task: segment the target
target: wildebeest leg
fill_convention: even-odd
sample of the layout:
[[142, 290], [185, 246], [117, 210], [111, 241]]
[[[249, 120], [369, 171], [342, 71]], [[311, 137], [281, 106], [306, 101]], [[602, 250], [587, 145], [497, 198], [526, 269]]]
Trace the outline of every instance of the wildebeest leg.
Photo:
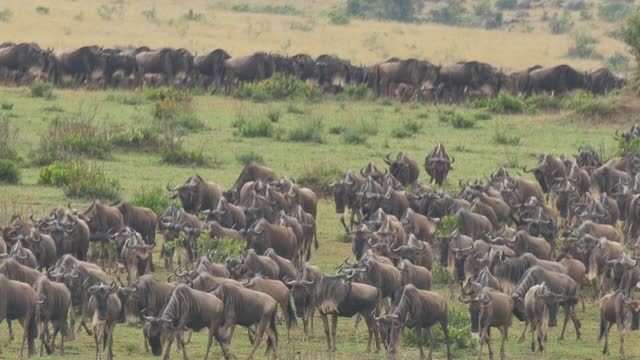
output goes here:
[[537, 336], [538, 342], [540, 342], [539, 333], [540, 332], [535, 330], [537, 330], [536, 323], [538, 321], [534, 320], [531, 324], [531, 351], [534, 352], [535, 352], [535, 341]]
[[219, 327], [218, 329], [214, 330], [213, 331], [213, 335], [220, 346], [224, 355], [225, 360], [227, 360], [231, 359], [230, 353], [229, 352], [224, 341], [218, 332]]
[[334, 352], [338, 351], [337, 350], [337, 338], [336, 340], [337, 334], [337, 327], [338, 317], [337, 313], [333, 313], [335, 314], [332, 314], [332, 325], [331, 334], [333, 346], [331, 351]]
[[606, 325], [605, 332], [605, 343], [603, 351], [604, 356], [605, 355], [609, 355], [609, 332], [611, 328], [613, 325], [613, 323], [609, 323]]
[[424, 353], [422, 345], [422, 329], [421, 324], [418, 324], [415, 329], [416, 335], [417, 344], [419, 349], [420, 359], [423, 360], [424, 360]]
[[488, 327], [486, 329], [485, 335], [486, 333], [486, 338], [485, 340], [487, 344], [489, 355], [489, 359], [492, 360], [493, 360], [494, 356], [493, 355], [493, 351], [491, 345], [490, 333], [491, 329], [492, 328]]
[[[29, 331], [29, 324], [30, 320], [28, 316], [27, 316], [22, 320], [23, 330], [23, 334], [22, 341], [19, 353], [19, 357], [23, 357], [23, 352], [24, 346], [26, 342]], [[29, 353], [30, 357], [31, 353]]]
[[[518, 340], [520, 343], [524, 341], [526, 337], [526, 332], [529, 325], [529, 322], [527, 318], [525, 321], [525, 326], [522, 333], [521, 334]], [[533, 323], [532, 325], [532, 332], [533, 330]]]
[[97, 332], [94, 326], [94, 330], [93, 334], [96, 348], [96, 359], [99, 360], [101, 359], [100, 348], [99, 344], [98, 331]]
[[576, 336], [579, 341], [581, 337], [580, 327], [581, 329], [581, 324], [577, 316], [575, 308], [575, 305], [571, 305], [570, 310], [570, 315], [576, 331]]
[[9, 343], [13, 342], [14, 338], [14, 335], [11, 323], [11, 322], [12, 321], [7, 319], [7, 323], [9, 335]]
[[[449, 334], [447, 321], [444, 321], [440, 323], [445, 337], [445, 341], [447, 349], [447, 359], [450, 360], [452, 359], [450, 348]], [[434, 346], [435, 342], [436, 341], [433, 341], [431, 346]]]
[[[272, 357], [273, 359], [277, 359], [277, 335], [274, 331], [270, 326], [266, 326], [265, 330], [272, 344], [271, 350], [272, 352]], [[274, 323], [274, 327], [275, 329], [275, 325]]]
[[108, 360], [112, 360], [113, 358], [113, 334], [115, 326], [115, 324], [114, 324], [112, 325], [111, 325], [109, 330], [107, 334], [107, 340], [106, 338], [108, 349]]
[[174, 341], [175, 335], [176, 337], [175, 333], [172, 333], [170, 337], [169, 335], [169, 339], [165, 350], [165, 354], [163, 358], [164, 360], [168, 360], [170, 359], [171, 347]]
[[269, 322], [272, 318], [269, 316], [264, 316], [264, 314], [258, 326], [254, 343], [252, 349], [247, 358], [247, 360], [252, 359], [253, 359], [255, 353], [258, 347], [261, 343], [263, 339], [265, 331]]
[[[71, 341], [75, 340], [75, 333], [76, 315], [75, 308], [72, 307], [70, 310], [70, 314], [69, 329], [68, 334], [66, 334]], [[62, 335], [65, 336], [65, 334]]]
[[[368, 334], [367, 353], [371, 351], [371, 343], [373, 335], [374, 329], [372, 325], [373, 320], [370, 315], [371, 314], [367, 314], [363, 316], [365, 317], [364, 318], [367, 326]], [[376, 345], [378, 345], [377, 343], [376, 341]], [[379, 350], [379, 348], [376, 349]]]
[[480, 335], [479, 342], [480, 344], [478, 356], [478, 360], [481, 360], [482, 358], [482, 351], [486, 336], [485, 333], [486, 330], [481, 328], [480, 331]]
[[559, 341], [564, 339], [564, 338], [566, 327], [567, 324], [570, 316], [570, 306], [568, 305], [563, 305], [565, 314], [564, 319], [563, 326], [560, 337], [559, 336]]
[[359, 324], [361, 320], [361, 314], [357, 313], [359, 314], [356, 314], [356, 317], [354, 325], [354, 336], [357, 337], [358, 335], [358, 330]]
[[504, 360], [506, 357], [505, 350], [505, 346], [508, 336], [508, 325], [505, 325], [501, 330], [502, 339], [500, 352], [501, 360]]
[[[186, 351], [186, 345], [184, 341], [184, 338], [180, 336], [178, 336], [177, 342], [183, 353], [183, 360], [188, 360], [188, 357]], [[211, 338], [210, 339], [211, 341]], [[208, 353], [207, 354], [208, 356]], [[205, 358], [206, 360], [206, 357]]]
[[[65, 334], [64, 330], [60, 335], [61, 336], [60, 351], [60, 355], [63, 356], [64, 356], [64, 343], [65, 339], [64, 332]], [[59, 328], [58, 327], [54, 333], [52, 343], [52, 348], [54, 351], [55, 347], [55, 340], [58, 333]], [[66, 328], [66, 323], [65, 326]]]
[[321, 313], [321, 317], [322, 319], [326, 337], [327, 345], [327, 351], [331, 351], [331, 335], [328, 321], [327, 314]]

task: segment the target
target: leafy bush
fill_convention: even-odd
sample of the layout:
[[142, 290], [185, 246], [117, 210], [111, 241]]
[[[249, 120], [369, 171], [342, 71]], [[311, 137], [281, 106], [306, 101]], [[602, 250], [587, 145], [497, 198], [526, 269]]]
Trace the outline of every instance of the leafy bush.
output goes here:
[[121, 187], [118, 179], [108, 174], [94, 163], [89, 164], [81, 160], [76, 160], [65, 162], [56, 162], [41, 170], [38, 180], [38, 184], [62, 187], [66, 196], [89, 199], [95, 198], [110, 199], [117, 199], [121, 190]]
[[496, 8], [506, 10], [515, 9], [517, 6], [517, 0], [496, 0], [495, 4]]
[[37, 6], [36, 9], [35, 9], [38, 14], [44, 15], [48, 15], [50, 13], [50, 9], [47, 7], [41, 6]]
[[161, 129], [184, 132], [189, 131], [195, 131], [203, 129], [205, 125], [197, 116], [191, 105], [190, 101], [182, 100], [177, 100], [170, 98], [166, 98], [155, 103], [152, 109], [152, 115], [156, 125]]
[[602, 57], [595, 51], [595, 46], [598, 42], [597, 38], [581, 33], [576, 33], [571, 36], [575, 44], [573, 46], [569, 47], [567, 55], [570, 57], [587, 59], [585, 58], [593, 58]]
[[461, 113], [451, 109], [446, 109], [444, 110], [440, 110], [438, 116], [440, 123], [446, 123], [457, 129], [462, 129], [471, 128], [475, 126], [476, 120], [466, 114]]
[[7, 110], [9, 111], [13, 109], [14, 105], [15, 104], [5, 101], [4, 101], [0, 104], [0, 108], [3, 110]]
[[111, 134], [111, 143], [115, 146], [127, 149], [142, 150], [152, 151], [158, 149], [161, 144], [160, 138], [157, 132], [156, 132], [150, 128], [124, 128]]
[[406, 119], [402, 121], [401, 127], [392, 129], [391, 136], [397, 138], [406, 138], [410, 137], [415, 136], [422, 132], [422, 130], [424, 123], [418, 120], [410, 119]]
[[633, 12], [627, 19], [622, 31], [621, 36], [622, 39], [626, 44], [633, 55], [636, 59], [637, 64], [635, 65], [640, 65], [640, 8], [636, 8]]
[[287, 137], [289, 141], [300, 142], [310, 142], [317, 143], [321, 144], [326, 142], [323, 135], [323, 123], [321, 118], [310, 118], [302, 120], [303, 122], [290, 130], [289, 131]]
[[561, 102], [562, 107], [567, 110], [571, 110], [577, 116], [589, 119], [597, 119], [606, 118], [616, 114], [619, 110], [619, 99], [614, 95], [596, 97], [591, 93], [584, 91], [580, 91], [573, 95], [565, 97]]
[[96, 111], [95, 107], [91, 109], [85, 109], [81, 108], [76, 112], [68, 115], [68, 117], [57, 117], [51, 121], [47, 131], [41, 137], [39, 147], [32, 154], [32, 158], [35, 165], [48, 165], [55, 161], [62, 160], [77, 156], [85, 156], [98, 159], [107, 159], [111, 158], [112, 144], [109, 130], [98, 126], [95, 121]]
[[624, 19], [630, 10], [630, 5], [624, 1], [618, 0], [610, 0], [601, 3], [598, 9], [598, 14], [599, 18], [605, 21], [611, 22], [615, 22]]
[[456, 26], [459, 26], [464, 24], [466, 17], [465, 15], [466, 11], [465, 7], [460, 3], [456, 1], [452, 1], [447, 3], [442, 7], [438, 9], [434, 9], [429, 12], [430, 18], [433, 22]]
[[154, 101], [161, 101], [167, 99], [178, 101], [192, 101], [192, 96], [188, 91], [176, 89], [171, 87], [160, 87], [156, 88], [152, 88], [147, 90], [143, 93], [147, 100]]
[[476, 120], [480, 121], [484, 121], [491, 120], [492, 116], [490, 113], [484, 112], [478, 112], [473, 114], [473, 118]]
[[311, 167], [305, 167], [304, 172], [296, 177], [297, 183], [303, 186], [311, 189], [318, 194], [323, 194], [325, 195], [333, 193], [329, 185], [332, 182], [339, 181], [343, 174], [337, 167], [329, 164], [318, 164]]
[[255, 162], [260, 164], [264, 164], [264, 159], [262, 155], [253, 151], [250, 151], [250, 152], [238, 154], [236, 156], [236, 160], [245, 165], [250, 164], [248, 163]]
[[0, 159], [5, 159], [9, 160], [16, 161], [20, 160], [16, 150], [17, 143], [18, 137], [18, 129], [11, 126], [10, 120], [7, 118], [0, 118]]
[[345, 127], [342, 125], [338, 125], [336, 126], [330, 127], [328, 130], [329, 134], [336, 135], [342, 134], [342, 133], [346, 131], [346, 127]]
[[382, 19], [406, 22], [414, 21], [420, 14], [424, 7], [424, 1], [420, 0], [347, 0], [346, 11], [347, 15], [356, 17], [372, 19]]
[[7, 9], [2, 9], [4, 10], [0, 10], [0, 22], [8, 23], [11, 19], [13, 17], [13, 13], [11, 10]]
[[0, 159], [0, 183], [4, 183], [17, 184], [20, 179], [20, 171], [18, 167], [14, 161], [9, 159]]
[[243, 137], [271, 137], [274, 133], [274, 128], [272, 124], [269, 120], [265, 119], [248, 119], [242, 118], [234, 122], [233, 126], [237, 128], [239, 134]]
[[607, 58], [604, 62], [604, 66], [610, 69], [615, 72], [624, 72], [628, 71], [630, 67], [629, 65], [630, 59], [625, 55], [621, 53], [616, 51], [615, 54]]
[[480, 99], [473, 102], [474, 106], [477, 108], [483, 108], [494, 113], [503, 114], [515, 114], [529, 112], [527, 113], [535, 112], [535, 109], [530, 105], [521, 97], [506, 95], [500, 95], [499, 97], [493, 98]]
[[[449, 337], [454, 349], [460, 350], [471, 349], [475, 349], [477, 342], [470, 334], [470, 321], [469, 314], [466, 310], [459, 311], [449, 306], [448, 319], [448, 325]], [[404, 335], [404, 343], [408, 346], [417, 346], [415, 329], [405, 328]], [[446, 346], [444, 334], [440, 326], [435, 326], [432, 328], [435, 335], [437, 348]], [[428, 331], [422, 331], [423, 338], [422, 341], [423, 346], [430, 346], [431, 339]]]
[[304, 114], [304, 107], [300, 104], [293, 103], [289, 103], [287, 106], [287, 112], [293, 114]]
[[549, 94], [537, 94], [539, 95], [534, 95], [526, 99], [527, 104], [530, 108], [545, 111], [550, 111], [559, 109], [561, 106], [560, 101], [561, 103], [562, 98], [557, 96], [552, 96]]
[[318, 99], [321, 95], [320, 90], [314, 86], [306, 83], [292, 76], [285, 76], [277, 72], [270, 78], [264, 81], [257, 83], [251, 83], [243, 84], [235, 93], [235, 97], [242, 99], [250, 99], [254, 101], [261, 102], [269, 100], [288, 99]]
[[194, 13], [193, 9], [189, 9], [187, 13], [185, 13], [182, 17], [183, 20], [187, 21], [200, 22], [205, 21], [205, 17], [204, 14], [195, 12]]
[[521, 139], [519, 136], [510, 134], [505, 127], [499, 126], [496, 130], [494, 134], [494, 142], [501, 145], [505, 145], [516, 146], [520, 144]]
[[183, 146], [183, 141], [181, 137], [177, 136], [169, 132], [165, 134], [165, 135], [162, 147], [161, 146], [160, 153], [162, 162], [172, 164], [183, 165], [204, 166], [208, 164], [208, 159], [203, 150], [186, 150]]
[[278, 109], [274, 108], [270, 108], [267, 112], [267, 118], [273, 123], [277, 123], [279, 120], [281, 116], [281, 111]]
[[568, 11], [566, 11], [560, 16], [555, 12], [551, 19], [549, 19], [549, 24], [550, 30], [552, 34], [563, 34], [569, 32], [573, 28], [574, 24]]
[[166, 191], [161, 187], [142, 187], [134, 193], [131, 203], [137, 206], [149, 208], [153, 210], [155, 214], [159, 216], [170, 204], [170, 201], [166, 194]]
[[368, 88], [367, 84], [358, 84], [356, 85], [347, 85], [343, 91], [340, 95], [343, 99], [350, 100], [362, 100], [366, 98], [368, 94]]
[[232, 239], [227, 238], [215, 239], [211, 239], [210, 232], [206, 231], [197, 239], [198, 249], [198, 254], [206, 256], [211, 262], [222, 263], [229, 257], [238, 257], [246, 250], [246, 243]]
[[343, 133], [343, 141], [347, 144], [357, 145], [366, 143], [368, 136], [364, 133], [358, 131], [358, 129], [352, 129], [349, 129]]
[[53, 84], [39, 80], [35, 80], [32, 84], [30, 88], [30, 92], [32, 97], [37, 98], [42, 98], [49, 99], [53, 98]]
[[345, 25], [349, 24], [350, 21], [348, 16], [344, 11], [338, 10], [331, 10], [327, 15], [329, 19], [329, 22], [334, 25]]

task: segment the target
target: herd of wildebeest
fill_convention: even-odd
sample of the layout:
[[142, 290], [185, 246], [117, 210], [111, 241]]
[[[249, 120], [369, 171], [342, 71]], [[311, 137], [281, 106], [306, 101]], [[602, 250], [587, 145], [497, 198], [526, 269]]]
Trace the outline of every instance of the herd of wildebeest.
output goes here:
[[41, 49], [36, 43], [0, 43], [0, 83], [26, 85], [37, 79], [49, 81], [60, 86], [75, 86], [90, 85], [94, 87], [131, 88], [144, 86], [209, 87], [215, 90], [222, 88], [228, 93], [242, 83], [263, 81], [277, 73], [315, 84], [324, 92], [338, 93], [350, 85], [366, 85], [378, 96], [388, 96], [403, 101], [413, 100], [443, 102], [451, 102], [496, 96], [500, 93], [530, 95], [542, 93], [560, 95], [579, 89], [600, 95], [623, 86], [626, 81], [605, 68], [587, 72], [580, 72], [566, 64], [551, 67], [533, 66], [527, 69], [507, 72], [485, 63], [474, 61], [461, 62], [446, 66], [436, 65], [424, 60], [393, 58], [381, 63], [366, 66], [353, 64], [349, 61], [330, 55], [321, 55], [315, 59], [305, 54], [290, 56], [259, 52], [246, 56], [233, 57], [221, 48], [204, 55], [194, 55], [184, 48], [176, 49], [171, 48], [153, 49], [146, 47], [123, 49], [85, 46], [70, 50], [58, 51]]
[[[531, 327], [531, 351], [546, 351], [549, 328], [555, 326], [559, 308], [564, 310], [561, 340], [571, 319], [578, 339], [582, 336], [576, 305], [584, 302], [583, 285], [593, 279], [601, 318], [599, 338], [605, 337], [604, 353], [608, 353], [608, 332], [615, 323], [620, 334], [620, 354], [624, 358], [624, 334], [640, 327], [640, 301], [631, 299], [640, 275], [640, 154], [630, 152], [603, 163], [596, 151], [582, 146], [574, 158], [542, 154], [536, 167], [522, 170], [535, 176], [536, 182], [513, 176], [504, 168], [470, 182], [459, 181], [459, 193], [440, 191], [456, 161], [439, 143], [425, 158], [424, 167], [431, 183], [419, 183], [420, 165], [405, 152], [384, 158], [385, 169], [370, 163], [358, 172], [349, 171], [330, 185], [341, 222], [351, 239], [354, 259], [339, 260], [336, 274], [325, 274], [310, 262], [319, 245], [316, 235], [318, 196], [311, 190], [254, 162], [247, 164], [229, 191], [194, 174], [183, 185], [166, 187], [182, 208], [171, 205], [160, 215], [124, 201], [109, 205], [96, 200], [83, 212], [69, 205], [57, 208], [40, 218], [31, 213], [30, 221], [16, 214], [2, 232], [0, 249], [0, 320], [7, 320], [12, 339], [11, 321], [19, 321], [24, 330], [20, 354], [27, 343], [29, 355], [33, 354], [39, 337], [41, 353], [53, 354], [60, 333], [59, 353], [64, 353], [64, 340], [73, 341], [82, 328], [95, 338], [97, 358], [111, 358], [118, 322], [141, 321], [145, 351], [169, 359], [173, 341], [186, 354], [192, 331], [208, 330], [207, 357], [215, 338], [227, 359], [231, 357], [228, 347], [236, 325], [247, 327], [252, 344], [251, 359], [264, 338], [275, 359], [278, 349], [278, 324], [283, 323], [287, 331], [301, 318], [304, 328], [302, 342], [312, 336], [314, 314], [317, 310], [323, 322], [328, 351], [337, 351], [336, 332], [338, 317], [364, 319], [368, 332], [368, 350], [381, 343], [391, 359], [400, 355], [404, 328], [415, 328], [421, 358], [426, 358], [422, 348], [423, 328], [432, 336], [428, 359], [436, 342], [432, 325], [442, 326], [449, 359], [448, 303], [455, 299], [468, 305], [471, 332], [480, 336], [479, 359], [486, 343], [493, 358], [489, 329], [496, 328], [502, 333], [501, 358], [505, 358], [505, 343], [513, 316], [526, 324], [520, 340]], [[229, 256], [220, 263], [211, 262], [199, 245], [203, 239], [237, 242], [245, 249], [239, 257]], [[431, 291], [434, 263], [450, 270], [452, 280], [447, 297]], [[159, 253], [170, 276], [165, 280], [154, 276], [153, 252], [158, 231], [163, 239]], [[615, 132], [618, 141], [632, 142], [640, 136], [640, 127], [634, 125], [628, 133]], [[185, 256], [178, 264], [173, 264], [178, 252]]]

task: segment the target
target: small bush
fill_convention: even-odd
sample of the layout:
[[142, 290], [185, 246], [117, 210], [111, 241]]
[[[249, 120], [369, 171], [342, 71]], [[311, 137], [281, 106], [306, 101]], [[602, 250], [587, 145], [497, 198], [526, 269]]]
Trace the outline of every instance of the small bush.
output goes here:
[[37, 6], [35, 10], [38, 14], [44, 15], [48, 15], [50, 13], [50, 9], [47, 7], [41, 6]]
[[490, 113], [484, 112], [478, 112], [473, 114], [473, 118], [478, 121], [485, 121], [490, 120], [492, 119], [492, 115]]
[[161, 143], [159, 135], [156, 132], [149, 128], [124, 128], [124, 129], [111, 133], [111, 141], [114, 146], [126, 149], [154, 151], [154, 150], [158, 149]]
[[537, 109], [543, 111], [551, 111], [558, 110], [561, 106], [560, 102], [562, 98], [557, 96], [552, 96], [549, 94], [537, 94], [539, 95], [534, 95], [530, 97], [526, 100], [528, 106], [533, 109]]
[[561, 105], [564, 109], [572, 111], [576, 115], [583, 118], [592, 119], [606, 119], [606, 118], [616, 114], [619, 110], [619, 99], [615, 95], [596, 97], [592, 94], [585, 91], [580, 91], [571, 96], [567, 96], [561, 101]]
[[344, 143], [354, 145], [365, 144], [367, 140], [368, 137], [366, 133], [359, 132], [358, 129], [352, 129], [354, 128], [350, 129], [349, 129], [343, 133], [343, 139]]
[[572, 20], [569, 12], [566, 11], [560, 16], [555, 12], [551, 19], [549, 19], [549, 24], [550, 30], [552, 34], [563, 34], [569, 32], [573, 28], [574, 24]]
[[4, 10], [0, 10], [0, 22], [8, 23], [11, 19], [13, 17], [13, 13], [11, 10], [7, 9], [2, 9]]
[[42, 108], [43, 113], [44, 112], [59, 113], [63, 113], [64, 111], [65, 110], [61, 107], [57, 105], [52, 105], [50, 106], [46, 106]]
[[449, 124], [453, 127], [459, 129], [474, 128], [476, 120], [468, 115], [460, 113], [454, 110], [446, 109], [448, 110], [441, 110], [438, 116], [440, 122]]
[[141, 13], [146, 19], [151, 21], [157, 19], [157, 15], [156, 8], [154, 7], [152, 8], [147, 10], [143, 10]]
[[357, 85], [347, 85], [341, 95], [344, 99], [349, 100], [361, 100], [366, 98], [368, 94], [368, 86], [365, 84], [361, 84]]
[[444, 6], [438, 9], [434, 9], [429, 12], [430, 18], [433, 22], [440, 23], [448, 25], [459, 26], [464, 24], [466, 17], [465, 15], [466, 11], [465, 7], [457, 1], [455, 2], [449, 2]]
[[116, 16], [121, 17], [123, 14], [124, 9], [123, 9], [122, 5], [114, 4], [112, 5], [104, 4], [97, 8], [97, 12], [100, 18], [106, 21], [112, 21]]
[[165, 134], [165, 135], [162, 147], [160, 150], [160, 154], [162, 162], [170, 164], [182, 165], [203, 166], [207, 165], [208, 161], [207, 157], [202, 150], [185, 150], [183, 146], [183, 139], [169, 132]]
[[243, 4], [237, 4], [230, 7], [231, 11], [242, 12], [267, 13], [272, 14], [285, 15], [300, 16], [304, 15], [304, 12], [292, 6], [288, 5], [281, 6], [275, 5], [264, 5], [266, 6]]
[[495, 4], [496, 8], [504, 10], [508, 10], [515, 9], [517, 6], [518, 1], [516, 0], [496, 0]]
[[625, 18], [631, 9], [630, 5], [620, 0], [615, 0], [611, 1], [606, 1], [601, 3], [598, 9], [598, 14], [599, 18], [605, 21], [610, 22], [614, 22], [619, 21]]
[[516, 146], [520, 144], [521, 139], [519, 136], [510, 134], [505, 127], [498, 127], [494, 134], [494, 142], [497, 144], [503, 145]]
[[90, 199], [96, 198], [109, 199], [117, 199], [121, 189], [118, 179], [108, 174], [94, 163], [89, 164], [84, 161], [78, 160], [65, 162], [56, 162], [41, 170], [38, 180], [38, 184], [62, 187], [66, 196], [71, 197]]
[[300, 142], [310, 142], [317, 143], [321, 144], [326, 142], [324, 138], [323, 131], [323, 123], [321, 118], [310, 118], [304, 120], [301, 124], [291, 129], [288, 133], [287, 137], [289, 141]]
[[281, 111], [278, 109], [274, 108], [270, 108], [267, 112], [267, 117], [272, 123], [276, 123], [280, 120], [281, 116]]
[[615, 72], [627, 72], [630, 68], [630, 58], [621, 53], [616, 51], [615, 54], [607, 58], [604, 62], [604, 66], [610, 69]]
[[0, 183], [4, 183], [17, 184], [20, 179], [20, 171], [18, 167], [14, 161], [9, 159], [0, 159]]
[[223, 263], [228, 257], [236, 258], [243, 254], [246, 248], [246, 243], [232, 239], [227, 238], [217, 239], [212, 239], [208, 231], [202, 234], [197, 240], [198, 248], [198, 254], [205, 256], [212, 262]]
[[535, 112], [535, 109], [528, 105], [522, 97], [507, 95], [501, 95], [495, 98], [480, 99], [473, 102], [474, 106], [477, 108], [483, 108], [494, 113], [503, 114], [516, 114], [528, 112], [528, 113]]
[[166, 194], [166, 192], [163, 188], [159, 187], [143, 187], [134, 193], [132, 200], [132, 204], [137, 206], [149, 208], [153, 210], [155, 214], [159, 216], [170, 204], [170, 201]]
[[109, 94], [105, 100], [125, 105], [130, 105], [132, 106], [141, 105], [147, 102], [147, 97], [143, 94], [139, 92], [133, 92], [129, 93], [121, 93]]
[[265, 119], [241, 119], [233, 124], [238, 130], [239, 135], [243, 137], [247, 137], [251, 138], [258, 137], [271, 137], [274, 133], [274, 129], [273, 125], [269, 120]]
[[327, 164], [318, 164], [304, 169], [303, 173], [296, 177], [297, 183], [303, 186], [311, 189], [318, 194], [323, 194], [325, 195], [333, 193], [329, 183], [339, 181], [343, 174], [337, 167]]
[[58, 117], [52, 120], [46, 133], [41, 136], [39, 147], [31, 154], [34, 164], [39, 165], [48, 165], [55, 161], [64, 160], [72, 157], [81, 156], [86, 156], [92, 158], [105, 160], [111, 158], [112, 144], [110, 136], [110, 131], [97, 125], [95, 119], [97, 108], [87, 109], [81, 108], [76, 112], [66, 117]]
[[37, 80], [32, 83], [30, 88], [30, 92], [32, 97], [37, 98], [42, 98], [49, 99], [53, 98], [53, 88], [52, 84], [44, 81]]
[[205, 21], [205, 17], [204, 14], [195, 12], [194, 13], [193, 9], [189, 9], [188, 12], [183, 15], [182, 18], [186, 21], [200, 22]]
[[157, 87], [159, 88], [154, 88], [144, 91], [144, 97], [151, 101], [161, 101], [167, 99], [178, 101], [191, 101], [192, 97], [190, 93], [186, 91], [177, 89], [170, 87]]
[[328, 130], [329, 134], [336, 135], [338, 135], [343, 133], [346, 131], [346, 127], [345, 127], [341, 125], [337, 125], [337, 126], [330, 127]]
[[4, 101], [0, 104], [0, 108], [3, 110], [5, 110], [9, 111], [13, 109], [14, 105], [15, 104], [5, 101]]
[[570, 57], [585, 59], [592, 58], [597, 58], [602, 57], [595, 51], [595, 46], [598, 42], [597, 38], [584, 34], [580, 33], [576, 33], [571, 36], [575, 44], [573, 46], [569, 47], [567, 55]]
[[422, 130], [424, 123], [418, 120], [406, 119], [402, 121], [401, 127], [392, 129], [391, 136], [397, 138], [406, 138], [410, 137], [415, 136], [422, 132]]
[[15, 161], [21, 160], [18, 155], [16, 149], [18, 142], [18, 129], [11, 126], [10, 120], [7, 118], [0, 118], [0, 159], [5, 159]]
[[189, 101], [183, 100], [177, 100], [170, 98], [166, 98], [155, 103], [152, 109], [152, 115], [156, 125], [161, 129], [165, 130], [180, 131], [184, 132], [201, 130], [205, 127], [204, 123], [198, 118]]
[[327, 15], [330, 23], [334, 25], [346, 25], [350, 23], [350, 20], [348, 16], [344, 11], [338, 10], [331, 10]]
[[[470, 335], [470, 323], [469, 313], [465, 310], [457, 310], [450, 306], [448, 313], [448, 327], [450, 343], [452, 344], [454, 349], [460, 350], [475, 349], [477, 345], [477, 341]], [[405, 328], [404, 335], [404, 340], [405, 346], [417, 346], [415, 329]], [[436, 346], [439, 348], [446, 346], [444, 334], [440, 326], [434, 326], [432, 329], [436, 339]], [[428, 331], [422, 331], [422, 342], [423, 346], [430, 346], [431, 338]]]
[[293, 114], [304, 114], [304, 108], [302, 104], [290, 103], [287, 106], [287, 112]]
[[250, 152], [238, 154], [236, 156], [236, 160], [245, 165], [246, 165], [252, 162], [255, 162], [260, 164], [264, 164], [264, 159], [262, 155], [253, 151], [250, 151]]
[[369, 19], [375, 19], [394, 20], [404, 22], [414, 21], [421, 13], [424, 7], [424, 1], [420, 0], [347, 0], [346, 5], [346, 11], [347, 15], [357, 17]]
[[235, 92], [235, 97], [243, 99], [250, 99], [259, 102], [270, 100], [287, 99], [318, 99], [321, 95], [320, 90], [316, 87], [291, 76], [286, 76], [278, 73], [267, 80], [253, 84], [244, 84]]

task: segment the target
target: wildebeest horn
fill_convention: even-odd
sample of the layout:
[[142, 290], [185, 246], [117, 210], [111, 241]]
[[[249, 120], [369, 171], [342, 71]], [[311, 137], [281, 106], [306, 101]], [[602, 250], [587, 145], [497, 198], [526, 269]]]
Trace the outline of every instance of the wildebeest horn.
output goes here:
[[166, 188], [168, 191], [173, 192], [178, 190], [183, 186], [177, 186], [173, 188], [170, 187], [169, 183], [167, 183]]
[[38, 224], [39, 223], [43, 220], [41, 219], [34, 219], [34, 215], [32, 212], [29, 217], [34, 224]]
[[384, 162], [388, 164], [388, 165], [392, 165], [390, 164], [394, 161], [390, 159], [390, 155], [392, 154], [389, 153], [384, 160]]

